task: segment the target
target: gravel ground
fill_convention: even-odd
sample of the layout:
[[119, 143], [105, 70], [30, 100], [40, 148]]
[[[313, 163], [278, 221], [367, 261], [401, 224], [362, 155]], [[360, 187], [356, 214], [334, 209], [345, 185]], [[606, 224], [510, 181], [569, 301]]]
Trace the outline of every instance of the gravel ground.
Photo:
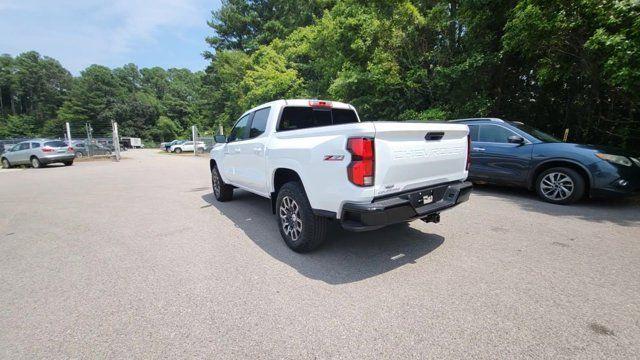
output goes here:
[[287, 249], [280, 237], [268, 200], [237, 190], [233, 202], [216, 204], [211, 193], [207, 159], [161, 155], [152, 149], [126, 152], [127, 159], [120, 162], [81, 162], [70, 167], [0, 171], [0, 358], [389, 358], [637, 358], [640, 351], [640, 203], [632, 200], [610, 202], [589, 201], [568, 207], [542, 203], [527, 191], [477, 187], [468, 203], [444, 213], [440, 224], [414, 222], [369, 233], [347, 233], [334, 226], [323, 249], [302, 256]]

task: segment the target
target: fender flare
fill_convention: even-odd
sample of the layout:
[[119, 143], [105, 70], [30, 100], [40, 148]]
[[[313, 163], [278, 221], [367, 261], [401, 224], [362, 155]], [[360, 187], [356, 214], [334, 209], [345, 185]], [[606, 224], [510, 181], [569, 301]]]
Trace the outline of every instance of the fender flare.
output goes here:
[[587, 179], [589, 187], [593, 186], [593, 177], [591, 173], [588, 168], [581, 163], [577, 161], [572, 159], [562, 158], [550, 158], [552, 159], [547, 159], [537, 164], [529, 173], [529, 178], [527, 182], [528, 187], [531, 189], [535, 186], [536, 174], [541, 167], [551, 162], [560, 162], [569, 163], [578, 167], [582, 170], [587, 174]]

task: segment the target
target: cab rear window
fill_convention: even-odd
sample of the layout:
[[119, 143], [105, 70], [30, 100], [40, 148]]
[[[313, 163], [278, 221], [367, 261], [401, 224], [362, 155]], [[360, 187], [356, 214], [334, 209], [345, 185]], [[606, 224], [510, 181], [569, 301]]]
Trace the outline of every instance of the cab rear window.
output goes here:
[[284, 107], [277, 129], [277, 131], [286, 131], [325, 126], [352, 123], [357, 123], [358, 119], [354, 111], [349, 109], [316, 109], [309, 107]]

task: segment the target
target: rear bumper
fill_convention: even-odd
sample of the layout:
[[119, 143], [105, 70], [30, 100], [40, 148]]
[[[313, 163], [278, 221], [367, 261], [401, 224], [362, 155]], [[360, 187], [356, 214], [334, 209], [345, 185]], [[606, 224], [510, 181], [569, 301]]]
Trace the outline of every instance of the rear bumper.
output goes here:
[[[347, 203], [343, 205], [341, 220], [342, 228], [353, 231], [365, 231], [378, 229], [388, 225], [427, 217], [457, 205], [468, 200], [472, 189], [472, 182], [457, 182], [413, 190], [412, 192], [385, 198], [364, 204], [360, 203]], [[433, 202], [426, 204], [421, 203], [424, 196], [433, 196]]]
[[51, 163], [69, 161], [74, 159], [75, 157], [75, 153], [63, 153], [65, 154], [60, 154], [50, 155], [44, 156], [39, 159], [41, 162], [46, 164]]

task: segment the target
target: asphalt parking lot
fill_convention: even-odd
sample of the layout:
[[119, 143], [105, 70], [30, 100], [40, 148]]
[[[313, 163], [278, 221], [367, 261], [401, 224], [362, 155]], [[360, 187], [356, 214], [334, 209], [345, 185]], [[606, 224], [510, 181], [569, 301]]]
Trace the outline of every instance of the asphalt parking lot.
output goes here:
[[290, 251], [282, 242], [267, 200], [238, 190], [232, 203], [214, 203], [206, 158], [161, 155], [155, 150], [133, 150], [119, 164], [106, 161], [76, 163], [70, 167], [0, 171], [0, 358], [427, 358], [636, 358], [640, 352], [640, 203], [636, 201], [588, 201], [569, 207], [544, 204], [525, 191], [484, 187], [476, 188], [469, 202], [443, 214], [441, 224], [410, 223], [368, 233], [347, 233], [334, 226], [323, 249], [303, 256]]

